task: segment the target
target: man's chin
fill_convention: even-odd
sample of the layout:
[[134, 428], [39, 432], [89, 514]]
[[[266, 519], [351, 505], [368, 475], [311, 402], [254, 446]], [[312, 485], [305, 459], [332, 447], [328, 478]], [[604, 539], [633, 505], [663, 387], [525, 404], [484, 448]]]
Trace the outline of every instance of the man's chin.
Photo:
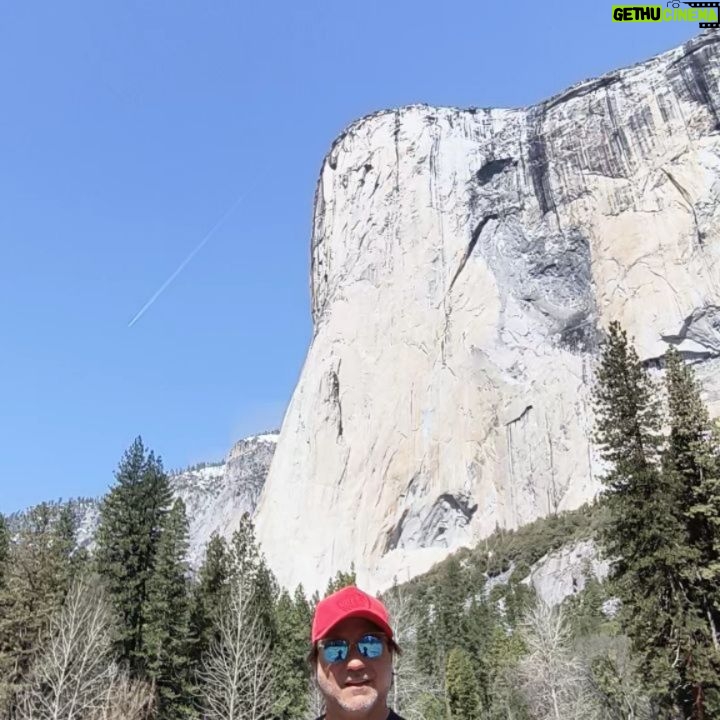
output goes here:
[[348, 712], [359, 712], [368, 710], [378, 701], [378, 694], [376, 689], [369, 685], [352, 685], [344, 687], [340, 701], [340, 705]]

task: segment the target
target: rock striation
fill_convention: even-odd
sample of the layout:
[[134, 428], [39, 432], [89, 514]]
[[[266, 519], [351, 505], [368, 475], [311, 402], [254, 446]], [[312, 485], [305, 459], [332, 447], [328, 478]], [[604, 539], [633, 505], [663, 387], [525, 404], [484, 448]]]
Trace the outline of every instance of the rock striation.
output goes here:
[[656, 364], [668, 345], [675, 345], [698, 369], [712, 413], [720, 411], [720, 39], [710, 32], [654, 59], [577, 85], [537, 105], [519, 109], [463, 109], [414, 106], [376, 113], [354, 123], [335, 141], [323, 162], [316, 193], [311, 249], [313, 339], [284, 423], [256, 516], [258, 536], [272, 568], [285, 586], [323, 587], [329, 575], [354, 563], [361, 584], [376, 590], [424, 571], [451, 551], [503, 527], [511, 529], [542, 515], [578, 506], [597, 494], [599, 470], [590, 440], [593, 369], [604, 326], [613, 318], [622, 321], [649, 365]]

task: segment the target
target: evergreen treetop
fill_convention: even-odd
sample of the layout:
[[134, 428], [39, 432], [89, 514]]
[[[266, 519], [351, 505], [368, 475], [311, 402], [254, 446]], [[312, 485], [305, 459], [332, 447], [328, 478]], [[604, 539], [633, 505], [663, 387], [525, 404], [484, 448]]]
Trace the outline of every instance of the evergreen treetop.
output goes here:
[[170, 508], [172, 496], [168, 478], [163, 469], [161, 460], [144, 447], [142, 440], [139, 436], [125, 453], [118, 467], [115, 483], [102, 502], [97, 537], [96, 563], [99, 574], [103, 577], [118, 621], [117, 649], [121, 660], [130, 664], [134, 674], [143, 675], [146, 667], [145, 627], [149, 581], [153, 573], [156, 555], [165, 517]]
[[[686, 718], [703, 718], [715, 705], [718, 672], [717, 637], [711, 599], [713, 592], [701, 583], [703, 572], [713, 576], [712, 547], [717, 538], [712, 521], [719, 500], [712, 483], [718, 446], [713, 446], [711, 429], [690, 369], [685, 366], [677, 353], [670, 352], [666, 358], [667, 421], [662, 410], [660, 393], [619, 324], [612, 322], [602, 352], [595, 391], [596, 430], [595, 439], [608, 468], [605, 478], [608, 519], [600, 534], [603, 546], [612, 563], [611, 577], [615, 594], [622, 600], [621, 624], [640, 660], [639, 670], [649, 693], [664, 712], [679, 712]], [[662, 435], [662, 427], [669, 426], [669, 436]]]
[[188, 544], [188, 525], [183, 501], [178, 498], [165, 518], [162, 533], [159, 540], [154, 568], [148, 584], [145, 637], [148, 675], [155, 683], [158, 693], [158, 720], [175, 720], [193, 715], [191, 675], [189, 568], [186, 559]]
[[194, 661], [197, 665], [216, 637], [217, 622], [223, 609], [227, 605], [230, 589], [231, 559], [226, 541], [217, 534], [213, 534], [206, 547], [204, 560], [198, 572], [193, 591], [191, 624], [193, 640], [192, 652]]

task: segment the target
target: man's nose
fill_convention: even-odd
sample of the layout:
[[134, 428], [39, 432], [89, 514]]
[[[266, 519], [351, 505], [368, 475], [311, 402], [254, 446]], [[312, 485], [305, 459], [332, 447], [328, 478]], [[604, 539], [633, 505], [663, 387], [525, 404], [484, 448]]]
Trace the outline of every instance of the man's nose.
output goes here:
[[365, 668], [366, 660], [363, 655], [361, 655], [357, 648], [358, 647], [353, 647], [350, 652], [348, 657], [347, 666], [349, 670]]

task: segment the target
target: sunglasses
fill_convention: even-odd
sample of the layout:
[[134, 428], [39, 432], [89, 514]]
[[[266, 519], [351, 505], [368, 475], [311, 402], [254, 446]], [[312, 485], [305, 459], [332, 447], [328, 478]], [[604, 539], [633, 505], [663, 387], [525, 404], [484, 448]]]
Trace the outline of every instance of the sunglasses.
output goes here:
[[343, 639], [329, 639], [323, 640], [318, 643], [323, 659], [326, 663], [331, 664], [345, 661], [348, 657], [352, 646], [356, 647], [360, 655], [366, 659], [374, 659], [378, 658], [383, 654], [385, 646], [385, 638], [376, 635], [368, 634], [361, 637], [360, 639], [353, 643]]

